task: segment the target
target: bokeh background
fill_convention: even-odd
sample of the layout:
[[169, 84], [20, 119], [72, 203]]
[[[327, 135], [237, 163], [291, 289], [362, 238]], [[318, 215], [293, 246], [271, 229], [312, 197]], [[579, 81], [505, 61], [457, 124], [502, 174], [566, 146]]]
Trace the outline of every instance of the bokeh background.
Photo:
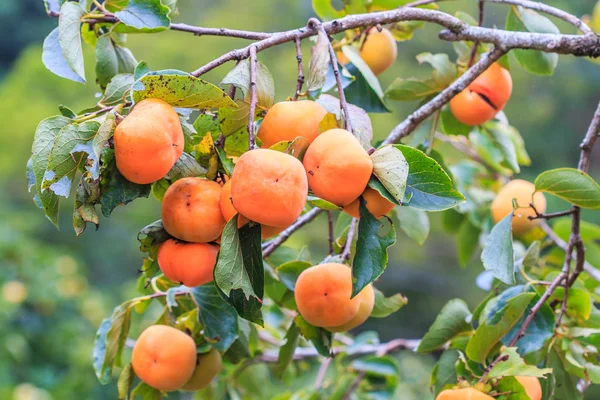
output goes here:
[[[145, 225], [159, 218], [159, 202], [151, 197], [116, 210], [110, 219], [102, 219], [98, 232], [91, 227], [80, 237], [75, 237], [71, 225], [72, 199], [63, 202], [58, 232], [35, 206], [28, 191], [24, 172], [36, 126], [41, 119], [57, 114], [60, 103], [79, 111], [93, 105], [98, 88], [93, 81], [94, 52], [86, 46], [87, 86], [61, 79], [48, 72], [41, 62], [42, 40], [58, 23], [45, 15], [42, 0], [1, 0], [0, 11], [0, 109], [0, 399], [93, 399], [116, 398], [116, 386], [100, 387], [91, 366], [91, 350], [97, 326], [119, 302], [135, 295], [135, 279], [142, 260], [135, 234]], [[531, 180], [544, 169], [576, 165], [580, 143], [600, 96], [600, 66], [583, 59], [563, 56], [553, 77], [530, 76], [513, 62], [514, 93], [505, 111], [511, 123], [521, 131], [534, 164], [520, 175]], [[376, 286], [389, 295], [399, 291], [409, 298], [408, 306], [385, 320], [370, 321], [361, 328], [379, 330], [382, 341], [397, 337], [420, 338], [448, 299], [462, 297], [473, 307], [486, 293], [474, 283], [482, 267], [477, 257], [463, 270], [456, 261], [455, 239], [442, 232], [439, 215], [430, 214], [432, 233], [422, 248], [402, 233], [390, 254], [390, 265]], [[177, 21], [204, 26], [274, 31], [300, 27], [313, 15], [310, 0], [180, 0]], [[145, 60], [153, 70], [172, 68], [190, 71], [231, 49], [245, 45], [238, 39], [194, 36], [177, 32], [167, 32], [153, 35], [129, 35], [129, 46], [138, 60]], [[438, 26], [429, 26], [417, 32], [413, 41], [400, 43], [397, 63], [380, 77], [384, 90], [395, 77], [426, 76], [430, 69], [417, 63], [414, 56], [422, 52], [446, 52], [455, 58], [451, 45], [437, 40]], [[293, 43], [260, 52], [260, 58], [274, 75], [278, 102], [293, 94], [297, 70]], [[400, 356], [405, 399], [426, 399], [427, 376], [435, 359], [406, 353]], [[417, 104], [388, 102], [392, 113], [371, 115], [376, 139], [383, 139]], [[309, 244], [314, 262], [325, 252], [326, 221], [320, 221], [296, 234], [289, 244], [298, 247]], [[596, 0], [566, 0], [546, 2], [580, 16], [591, 12]], [[507, 5], [487, 5], [485, 26], [503, 26]], [[465, 9], [475, 14], [475, 0], [442, 3], [443, 10]], [[203, 76], [217, 84], [232, 66], [228, 64]], [[600, 179], [600, 154], [595, 154], [591, 175]], [[574, 33], [572, 28], [555, 20], [563, 32]], [[550, 201], [551, 210], [563, 206], [557, 201]], [[584, 216], [598, 222], [598, 213]], [[305, 54], [309, 54], [310, 43], [303, 44]]]

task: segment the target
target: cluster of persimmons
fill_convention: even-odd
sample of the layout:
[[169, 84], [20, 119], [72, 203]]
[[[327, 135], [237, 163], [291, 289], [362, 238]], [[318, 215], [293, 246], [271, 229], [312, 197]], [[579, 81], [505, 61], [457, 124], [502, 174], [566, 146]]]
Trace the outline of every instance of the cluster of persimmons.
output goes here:
[[[260, 223], [262, 239], [277, 235], [296, 221], [304, 209], [309, 189], [317, 196], [338, 206], [353, 217], [358, 218], [361, 197], [370, 213], [379, 219], [395, 207], [376, 190], [367, 186], [373, 172], [373, 160], [353, 134], [343, 129], [319, 130], [319, 125], [328, 112], [315, 101], [279, 102], [268, 110], [258, 132], [263, 148], [249, 150], [237, 159], [231, 176], [214, 181], [201, 177], [187, 177], [174, 181], [164, 194], [162, 205], [162, 224], [171, 237], [159, 246], [157, 261], [164, 275], [172, 281], [193, 287], [212, 282], [224, 226], [233, 218], [237, 218], [237, 227]], [[117, 168], [126, 179], [137, 184], [149, 184], [164, 178], [181, 156], [184, 148], [184, 136], [177, 113], [170, 105], [159, 99], [147, 99], [139, 102], [115, 130], [114, 141]], [[154, 324], [141, 334], [133, 349], [132, 364], [136, 375], [147, 384], [161, 391], [197, 390], [208, 385], [221, 368], [221, 355], [214, 349], [198, 355], [194, 340], [184, 332], [168, 326]], [[335, 332], [346, 331], [364, 323], [374, 307], [374, 290], [370, 284], [352, 299], [352, 279], [350, 267], [339, 263], [327, 263], [309, 267], [301, 273], [295, 286], [295, 299], [300, 313], [309, 324]], [[451, 110], [460, 122], [477, 126], [492, 118], [507, 103], [511, 90], [510, 74], [499, 65], [495, 64], [450, 102]], [[396, 46], [390, 31], [372, 28], [362, 47], [361, 56], [376, 75], [380, 74], [392, 64], [396, 57]], [[512, 198], [529, 203], [533, 185], [523, 181], [513, 181], [503, 189], [492, 205], [493, 218], [497, 221], [512, 211]], [[302, 161], [288, 154], [270, 148], [275, 144], [293, 140], [302, 136], [310, 143]], [[438, 396], [438, 400], [471, 399], [486, 399], [490, 397], [472, 388], [446, 390]], [[526, 231], [531, 224], [526, 211], [513, 223], [515, 231]], [[538, 399], [536, 385], [523, 378], [531, 398]], [[543, 211], [546, 202], [542, 196], [536, 199], [538, 210]], [[348, 62], [340, 52], [341, 63]]]

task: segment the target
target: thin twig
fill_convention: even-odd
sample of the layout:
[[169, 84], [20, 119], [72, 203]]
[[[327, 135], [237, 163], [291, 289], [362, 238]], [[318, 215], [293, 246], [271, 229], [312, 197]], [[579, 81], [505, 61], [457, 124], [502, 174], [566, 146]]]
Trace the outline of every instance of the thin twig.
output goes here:
[[495, 3], [499, 3], [515, 5], [541, 12], [563, 20], [573, 25], [583, 33], [586, 34], [592, 34], [594, 33], [582, 20], [567, 12], [562, 10], [537, 1], [519, 0], [486, 0]]
[[358, 218], [352, 218], [345, 245], [341, 254], [342, 262], [347, 260], [350, 256], [352, 243], [354, 237], [358, 222]]
[[317, 376], [315, 381], [314, 388], [315, 390], [319, 390], [322, 386], [326, 375], [327, 370], [333, 358], [331, 357], [327, 357], [322, 363], [317, 374]]
[[505, 54], [505, 50], [498, 48], [494, 48], [493, 50], [483, 55], [477, 63], [445, 89], [443, 90], [431, 100], [408, 116], [404, 121], [395, 127], [384, 141], [383, 144], [389, 144], [397, 142], [402, 138], [408, 135], [422, 123], [427, 118], [440, 109], [454, 97], [463, 90], [492, 64]]
[[327, 211], [328, 220], [329, 244], [329, 255], [333, 255], [334, 253], [334, 246], [335, 240], [334, 227], [333, 216], [332, 211]]
[[572, 209], [567, 210], [559, 212], [551, 213], [539, 213], [534, 204], [532, 203], [531, 202], [530, 206], [536, 214], [533, 216], [528, 216], [529, 221], [530, 220], [541, 219], [545, 219], [547, 220], [573, 214], [574, 210]]
[[309, 21], [308, 26], [316, 27], [328, 40], [328, 48], [330, 57], [330, 61], [335, 78], [340, 102], [340, 107], [343, 111], [345, 124], [345, 129], [354, 134], [349, 110], [346, 100], [340, 71], [339, 70], [337, 57], [334, 49], [322, 24], [316, 18], [311, 18]]
[[479, 381], [479, 382], [483, 382], [488, 375], [489, 373], [498, 363], [508, 361], [509, 357], [508, 355], [504, 355], [495, 359], [495, 360], [488, 365], [481, 377]]
[[263, 250], [262, 254], [263, 258], [267, 257], [274, 251], [297, 230], [303, 226], [310, 222], [323, 211], [322, 209], [315, 207], [303, 215], [293, 224], [280, 233], [279, 235], [270, 241], [262, 245]]
[[[468, 68], [470, 68], [473, 64], [475, 60], [478, 48], [481, 42], [477, 41], [476, 40], [473, 44], [473, 45], [468, 63]], [[484, 12], [484, 1], [486, 0], [479, 0], [478, 5], [479, 12], [478, 21], [478, 25], [480, 28], [483, 24]]]
[[250, 51], [250, 104], [248, 122], [248, 132], [249, 150], [253, 150], [255, 147], [255, 124], [254, 122], [257, 99], [256, 76], [257, 59], [256, 56], [256, 48], [253, 46], [251, 46]]
[[298, 70], [296, 90], [294, 96], [294, 101], [296, 101], [301, 92], [305, 77], [304, 78], [303, 66], [303, 62], [301, 44], [301, 40], [298, 38], [295, 39], [296, 53], [296, 57], [298, 65]]

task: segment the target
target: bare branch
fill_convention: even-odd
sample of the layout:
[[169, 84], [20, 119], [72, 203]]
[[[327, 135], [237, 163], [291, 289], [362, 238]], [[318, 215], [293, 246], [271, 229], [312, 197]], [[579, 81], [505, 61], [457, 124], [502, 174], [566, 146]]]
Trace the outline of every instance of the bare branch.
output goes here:
[[480, 75], [491, 65], [505, 54], [504, 50], [495, 47], [493, 50], [483, 55], [480, 60], [463, 75], [442, 91], [431, 100], [408, 116], [405, 120], [394, 128], [382, 144], [389, 144], [397, 142], [402, 138], [411, 133], [421, 123], [435, 112], [440, 109], [454, 97], [463, 90]]
[[[472, 67], [476, 57], [478, 48], [480, 44], [480, 42], [476, 40], [473, 44], [473, 45], [468, 63], [468, 68]], [[486, 0], [479, 0], [478, 3], [478, 8], [479, 12], [478, 17], [478, 25], [480, 28], [483, 24], [484, 12], [484, 1]]]
[[341, 254], [342, 261], [346, 260], [350, 257], [351, 247], [356, 230], [358, 222], [358, 218], [352, 218], [345, 245]]
[[545, 219], [547, 220], [564, 216], [570, 215], [574, 213], [574, 210], [572, 209], [567, 210], [559, 212], [551, 213], [539, 213], [534, 204], [530, 202], [530, 207], [532, 208], [536, 215], [526, 217], [530, 220], [541, 219]]
[[334, 229], [333, 216], [332, 211], [327, 211], [328, 219], [328, 227], [329, 237], [328, 235], [329, 241], [329, 254], [332, 255], [334, 254], [334, 244], [335, 240], [334, 236]]
[[180, 23], [174, 23], [170, 25], [170, 30], [193, 33], [196, 36], [214, 36], [231, 37], [252, 40], [260, 40], [265, 39], [273, 35], [272, 33], [256, 32], [239, 30], [222, 28], [211, 28], [201, 27]]
[[587, 173], [589, 167], [591, 151], [596, 141], [600, 135], [600, 102], [597, 107], [585, 137], [580, 146], [581, 150], [580, 156], [580, 160], [578, 165], [578, 169], [582, 171]]
[[[336, 83], [340, 102], [340, 107], [344, 113], [345, 127], [347, 131], [353, 132], [348, 105], [345, 97], [343, 85], [341, 78], [341, 74], [338, 67], [338, 61], [333, 47], [330, 40], [328, 40], [328, 48], [330, 57], [330, 61], [334, 75], [336, 79]], [[325, 37], [328, 37], [327, 33], [324, 29], [322, 24], [316, 18], [311, 18], [309, 21], [308, 26], [316, 27]]]
[[279, 235], [270, 241], [262, 245], [263, 250], [262, 254], [263, 258], [268, 257], [274, 251], [297, 230], [313, 220], [323, 211], [322, 209], [315, 207], [303, 215], [293, 224], [280, 233]]
[[564, 11], [537, 1], [519, 0], [486, 0], [495, 3], [511, 4], [512, 5], [520, 6], [547, 14], [563, 20], [573, 25], [583, 33], [586, 34], [592, 34], [594, 33], [585, 23], [575, 16]]
[[322, 363], [320, 367], [315, 381], [314, 388], [315, 390], [319, 390], [322, 387], [324, 379], [326, 375], [327, 370], [333, 358], [331, 357], [327, 357]]
[[255, 125], [254, 121], [257, 99], [256, 76], [257, 59], [256, 56], [256, 48], [253, 46], [251, 46], [250, 51], [250, 95], [250, 104], [248, 122], [247, 129], [248, 127], [248, 132], [249, 150], [253, 150], [255, 147]]
[[298, 65], [298, 73], [296, 90], [294, 96], [294, 101], [296, 101], [301, 92], [304, 81], [303, 65], [302, 58], [301, 40], [297, 38], [295, 39], [296, 51], [297, 55], [296, 57]]

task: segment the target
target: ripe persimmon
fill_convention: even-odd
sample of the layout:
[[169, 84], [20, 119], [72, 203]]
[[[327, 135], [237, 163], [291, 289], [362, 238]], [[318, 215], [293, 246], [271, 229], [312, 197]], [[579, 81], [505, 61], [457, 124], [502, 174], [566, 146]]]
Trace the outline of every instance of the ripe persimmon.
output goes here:
[[305, 154], [303, 164], [306, 171], [309, 186], [317, 196], [339, 206], [344, 206], [353, 202], [364, 192], [372, 173], [373, 167], [373, 162], [358, 140], [348, 131], [341, 129], [332, 129], [323, 133], [310, 145]]
[[389, 68], [395, 62], [397, 55], [397, 45], [395, 39], [388, 29], [383, 28], [380, 32], [375, 26], [369, 30], [360, 52], [361, 57], [370, 68], [375, 75], [379, 75]]
[[[377, 190], [367, 187], [363, 193], [362, 196], [365, 201], [367, 209], [377, 218], [381, 218], [395, 208], [395, 204], [383, 197]], [[344, 211], [355, 218], [360, 218], [359, 212], [360, 198], [359, 198], [344, 207]]]
[[512, 79], [510, 73], [497, 63], [494, 63], [467, 87], [450, 101], [450, 108], [452, 113], [457, 120], [468, 125], [480, 125], [493, 118], [500, 111], [504, 108], [510, 97], [512, 90]]
[[126, 179], [137, 184], [146, 184], [154, 182], [165, 176], [182, 154], [184, 146], [184, 138], [178, 115], [172, 106], [160, 99], [145, 99], [136, 104], [131, 112], [117, 127], [114, 134], [114, 147], [117, 168]]
[[166, 392], [178, 390], [192, 377], [196, 364], [196, 346], [194, 340], [186, 334], [172, 327], [164, 325], [153, 325], [144, 330], [135, 343], [132, 354], [132, 366], [135, 373], [143, 382], [158, 390]]
[[220, 203], [221, 186], [217, 183], [203, 178], [189, 177], [177, 180], [169, 187], [164, 196], [162, 206], [162, 220], [165, 230], [175, 238], [189, 242], [204, 243], [213, 241], [221, 235], [226, 222], [221, 212]]
[[466, 388], [450, 389], [440, 392], [436, 398], [436, 400], [493, 400], [494, 398], [476, 389], [471, 387], [472, 388]]
[[357, 316], [361, 303], [360, 294], [352, 298], [352, 278], [350, 268], [344, 264], [334, 263], [324, 263], [309, 268], [303, 271], [297, 279], [294, 293], [299, 312], [306, 321], [315, 326], [322, 327], [337, 327], [347, 324]]
[[327, 112], [321, 105], [314, 101], [308, 100], [301, 100], [299, 101], [285, 101], [274, 104], [268, 111], [260, 126], [257, 135], [262, 142], [262, 148], [268, 148], [281, 141], [291, 141], [300, 136], [306, 138], [310, 144], [319, 134], [319, 125], [327, 113]]
[[169, 239], [160, 245], [157, 257], [160, 269], [169, 280], [191, 287], [200, 286], [213, 280], [213, 271], [216, 263], [219, 246], [214, 244], [206, 243], [191, 243], [180, 241], [176, 239]]
[[200, 390], [208, 386], [214, 378], [222, 369], [222, 358], [220, 353], [213, 347], [208, 353], [198, 354], [195, 368], [191, 378], [189, 380], [182, 388], [183, 390], [190, 391], [195, 391]]
[[374, 307], [375, 296], [373, 288], [371, 284], [368, 285], [355, 297], [359, 298], [360, 303], [357, 314], [349, 321], [345, 324], [333, 327], [327, 327], [326, 329], [331, 332], [344, 332], [352, 329], [360, 325], [366, 321], [369, 317]]
[[[234, 215], [238, 214], [238, 228], [239, 228], [249, 223], [249, 219], [238, 213], [238, 212], [233, 205], [233, 201], [231, 197], [231, 178], [223, 186], [220, 197], [220, 205], [222, 213], [226, 221], [229, 221]], [[280, 233], [285, 228], [279, 227], [273, 227], [265, 225], [261, 225], [261, 235], [262, 239], [267, 239]]]
[[266, 149], [257, 149], [246, 152], [238, 159], [233, 172], [231, 188], [231, 198], [236, 210], [241, 214], [251, 220], [269, 226], [283, 228], [292, 224], [300, 215], [306, 202], [308, 187], [307, 178], [301, 163], [294, 157], [278, 151]]
[[512, 221], [512, 230], [515, 235], [519, 235], [527, 232], [534, 228], [537, 224], [539, 220], [528, 220], [529, 216], [535, 216], [535, 211], [529, 206], [532, 202], [539, 213], [544, 213], [546, 209], [546, 200], [542, 192], [535, 192], [535, 185], [525, 180], [516, 179], [511, 181], [502, 188], [496, 196], [491, 205], [491, 211], [493, 220], [496, 224], [513, 210], [513, 199], [515, 199], [519, 208], [516, 209]]
[[531, 400], [542, 400], [542, 388], [539, 380], [537, 377], [527, 376], [517, 376], [515, 377], [518, 381], [524, 388], [527, 395]]

